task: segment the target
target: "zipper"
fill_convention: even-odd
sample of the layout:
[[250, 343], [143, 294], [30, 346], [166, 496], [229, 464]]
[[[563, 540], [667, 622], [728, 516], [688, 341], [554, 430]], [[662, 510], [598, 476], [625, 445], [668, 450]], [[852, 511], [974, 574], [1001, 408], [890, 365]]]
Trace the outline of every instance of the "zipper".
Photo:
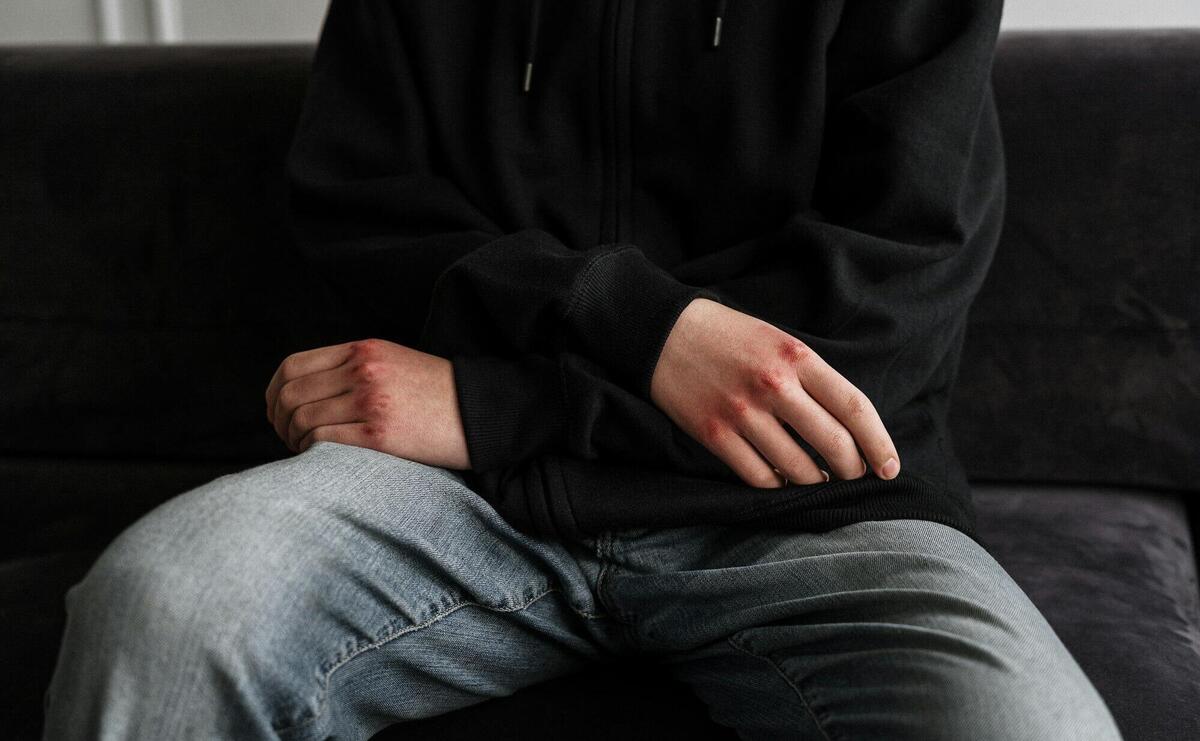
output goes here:
[[600, 101], [603, 121], [604, 157], [599, 243], [613, 243], [632, 239], [631, 207], [632, 163], [628, 148], [631, 131], [630, 115], [631, 53], [633, 30], [633, 0], [612, 0], [605, 4], [604, 33], [602, 37]]

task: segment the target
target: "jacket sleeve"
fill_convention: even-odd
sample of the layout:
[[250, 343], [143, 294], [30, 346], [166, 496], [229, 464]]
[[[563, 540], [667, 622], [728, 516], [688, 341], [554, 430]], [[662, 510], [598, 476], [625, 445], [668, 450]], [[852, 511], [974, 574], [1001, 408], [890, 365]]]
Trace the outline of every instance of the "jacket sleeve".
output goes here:
[[[542, 229], [504, 233], [430, 165], [418, 111], [404, 109], [393, 92], [410, 84], [397, 38], [369, 29], [387, 27], [388, 4], [333, 0], [316, 54], [308, 95], [288, 162], [297, 242], [364, 317], [388, 325], [400, 338], [419, 337], [417, 347], [452, 359], [474, 469], [495, 471], [544, 452], [651, 459], [644, 451], [662, 452], [659, 460], [703, 467], [712, 463], [649, 402], [649, 381], [667, 335], [682, 309], [695, 297], [711, 298], [772, 323], [805, 341], [867, 394], [885, 416], [946, 379], [944, 357], [983, 278], [998, 234], [1004, 176], [988, 74], [1001, 10], [999, 0], [849, 3], [828, 51], [826, 133], [813, 203], [770, 232], [724, 250], [733, 260], [701, 260], [669, 272], [651, 263], [634, 244], [613, 244], [573, 251]], [[743, 264], [734, 275], [706, 276], [704, 264]]]
[[[302, 110], [286, 159], [289, 225], [300, 253], [350, 311], [361, 330], [452, 359], [474, 470], [492, 470], [550, 451], [591, 458], [651, 459], [683, 467], [715, 466], [717, 459], [673, 431], [669, 419], [643, 398], [635, 397], [605, 369], [576, 351], [557, 333], [568, 321], [594, 357], [620, 346], [623, 358], [654, 359], [680, 311], [705, 289], [680, 283], [628, 244], [603, 245], [584, 251], [571, 249], [543, 229], [526, 229], [505, 233], [432, 164], [433, 138], [427, 130], [394, 13], [397, 4], [350, 0], [331, 0], [315, 53]], [[628, 371], [650, 377], [644, 362]]]
[[576, 250], [541, 228], [506, 231], [469, 199], [437, 163], [437, 132], [431, 132], [424, 113], [429, 93], [420, 89], [397, 14], [402, 4], [354, 0], [331, 0], [315, 52], [306, 95], [286, 161], [290, 222], [297, 248], [365, 327], [429, 352], [448, 355], [452, 351], [513, 356], [536, 351], [552, 356], [558, 349], [573, 349], [594, 358], [621, 358], [610, 366], [624, 381], [649, 387], [650, 359], [655, 357], [680, 311], [704, 289], [679, 282], [632, 245], [614, 243]]
[[[702, 476], [737, 481], [737, 477], [727, 465], [675, 425], [661, 410], [614, 379], [608, 370], [586, 357], [566, 350], [548, 356], [531, 351], [518, 357], [451, 355], [463, 427], [473, 472], [500, 474], [483, 480], [481, 493], [493, 501], [500, 500], [500, 492], [486, 488], [500, 481], [519, 481], [509, 475], [539, 455], [547, 454], [687, 472]], [[524, 501], [523, 492], [509, 492], [508, 501]]]
[[[702, 261], [673, 270], [677, 280], [703, 288], [702, 295], [772, 323], [804, 341], [871, 399], [885, 422], [912, 424], [917, 405], [946, 402], [957, 370], [955, 346], [962, 342], [967, 313], [986, 276], [999, 239], [1004, 205], [1003, 153], [990, 76], [1001, 11], [1001, 0], [929, 0], [901, 3], [881, 1], [848, 3], [827, 55], [828, 98], [822, 156], [813, 203], [771, 231], [725, 250], [747, 268], [712, 281]], [[554, 448], [552, 442], [514, 450], [503, 441], [519, 440], [550, 384], [548, 367], [540, 378], [532, 366], [460, 354], [455, 360], [461, 403], [473, 450], [490, 470]], [[712, 460], [679, 431], [674, 436], [647, 423], [657, 410], [648, 400], [648, 382], [664, 338], [657, 338], [639, 373], [613, 376], [619, 384], [638, 379], [624, 394], [610, 386], [591, 397], [590, 414], [578, 409], [569, 455], [636, 455], [638, 450], [653, 450], [663, 466], [712, 472]], [[610, 256], [594, 277], [617, 295], [626, 266]], [[492, 403], [509, 389], [506, 404], [527, 406], [489, 419]], [[585, 316], [603, 315], [603, 297], [584, 297]], [[450, 292], [442, 282], [429, 320], [435, 321]], [[621, 431], [629, 437], [630, 450], [611, 448]], [[604, 357], [596, 357], [592, 379], [610, 366]], [[581, 376], [568, 385], [584, 399]], [[448, 357], [464, 349], [447, 346]], [[485, 322], [481, 331], [497, 331]]]
[[1003, 0], [861, 0], [845, 3], [842, 18], [826, 52], [826, 106], [821, 159], [810, 206], [793, 214], [777, 231], [733, 248], [753, 255], [751, 272], [712, 285], [699, 272], [677, 271], [679, 278], [696, 281], [718, 294], [725, 303], [770, 322], [801, 339], [870, 398], [885, 421], [914, 401], [947, 396], [956, 372], [954, 347], [962, 341], [968, 311], [988, 272], [999, 238], [1006, 200], [1002, 140], [990, 81]]

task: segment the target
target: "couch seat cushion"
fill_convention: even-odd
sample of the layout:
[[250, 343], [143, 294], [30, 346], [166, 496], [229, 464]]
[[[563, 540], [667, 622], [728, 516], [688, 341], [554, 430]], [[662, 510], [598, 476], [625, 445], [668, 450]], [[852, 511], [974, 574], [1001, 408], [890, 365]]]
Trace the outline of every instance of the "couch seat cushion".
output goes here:
[[1186, 505], [1177, 495], [1138, 489], [1079, 486], [976, 485], [974, 489], [979, 534], [999, 561], [1036, 604], [1106, 700], [1125, 739], [1183, 740], [1200, 738], [1200, 640], [1200, 601], [1197, 590], [1196, 563]]

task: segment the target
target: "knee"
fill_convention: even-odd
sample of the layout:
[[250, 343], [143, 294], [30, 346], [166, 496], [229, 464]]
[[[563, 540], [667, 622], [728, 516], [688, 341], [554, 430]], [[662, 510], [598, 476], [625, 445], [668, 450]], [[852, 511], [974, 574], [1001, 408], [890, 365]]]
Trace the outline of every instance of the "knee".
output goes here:
[[939, 703], [939, 712], [934, 714], [936, 730], [929, 736], [939, 738], [1011, 739], [1018, 738], [1052, 741], [1120, 741], [1121, 735], [1107, 706], [1085, 675], [1072, 663], [1068, 665], [1043, 667], [1038, 673], [1022, 672], [1003, 674], [985, 671], [958, 675], [954, 688], [946, 688], [945, 700]]
[[904, 669], [895, 678], [899, 693], [905, 696], [901, 704], [919, 708], [930, 725], [920, 737], [943, 739], [973, 738], [982, 740], [1041, 739], [1048, 741], [1120, 741], [1120, 735], [1107, 706], [1076, 660], [1046, 626], [1045, 630], [1016, 631], [999, 638], [983, 630], [970, 635], [924, 630], [939, 640], [920, 649], [908, 651]]
[[936, 641], [910, 653], [905, 679], [916, 705], [925, 707], [932, 726], [923, 737], [945, 739], [971, 738], [984, 740], [1041, 739], [1048, 741], [1120, 741], [1121, 737], [1109, 709], [1085, 673], [1047, 624], [1041, 631], [1032, 627], [1041, 624], [1030, 620], [1024, 625], [1012, 625], [1007, 633], [995, 633], [981, 628], [968, 634], [945, 630]]
[[875, 738], [949, 739], [1079, 741], [1120, 741], [1121, 736], [1107, 707], [1088, 678], [1062, 645], [1037, 632], [1013, 633], [996, 640], [986, 630], [964, 635], [942, 626], [909, 626], [893, 622], [857, 625], [853, 631], [842, 631], [830, 625], [773, 624], [741, 631], [729, 640], [764, 682], [790, 697], [794, 692], [807, 722], [815, 722], [832, 735]]
[[238, 497], [237, 477], [187, 492], [157, 508], [121, 533], [101, 554], [85, 576], [66, 595], [67, 624], [59, 650], [59, 658], [47, 697], [47, 716], [100, 719], [118, 711], [153, 723], [179, 717], [184, 702], [189, 713], [219, 712], [223, 720], [240, 728], [261, 727], [311, 711], [306, 703], [315, 695], [295, 640], [309, 628], [316, 578], [330, 575], [314, 567], [311, 544], [303, 529], [289, 523], [289, 512], [252, 497]]
[[[126, 651], [213, 651], [220, 655], [261, 655], [263, 663], [272, 664], [271, 652], [288, 653], [287, 637], [311, 620], [311, 613], [330, 593], [345, 588], [346, 572], [335, 560], [360, 536], [358, 528], [369, 525], [395, 548], [403, 548], [402, 537], [419, 532], [431, 538], [445, 530], [449, 495], [464, 497], [469, 493], [452, 472], [359, 447], [321, 441], [299, 455], [217, 478], [168, 500], [122, 532], [99, 557], [83, 580], [67, 593], [67, 609], [77, 624], [90, 624], [89, 635]], [[384, 504], [395, 511], [386, 533], [372, 524], [374, 513]]]
[[179, 647], [208, 640], [215, 634], [206, 628], [233, 617], [224, 613], [224, 607], [234, 600], [222, 592], [237, 588], [237, 581], [222, 581], [218, 566], [193, 552], [174, 551], [166, 544], [135, 530], [126, 532], [104, 551], [82, 580], [68, 591], [66, 599], [67, 613], [72, 625], [83, 628], [82, 635], [74, 635], [116, 653], [177, 654]]
[[82, 580], [67, 592], [66, 606], [71, 628], [63, 640], [88, 643], [95, 652], [111, 661], [124, 660], [131, 666], [155, 666], [169, 661], [183, 667], [207, 664], [251, 650], [262, 651], [270, 646], [260, 635], [289, 599], [285, 582], [278, 578], [286, 561], [296, 559], [295, 544], [279, 536], [280, 531], [254, 527], [262, 522], [260, 513], [200, 497], [189, 499], [182, 495], [183, 499], [166, 503], [122, 532], [101, 554]]

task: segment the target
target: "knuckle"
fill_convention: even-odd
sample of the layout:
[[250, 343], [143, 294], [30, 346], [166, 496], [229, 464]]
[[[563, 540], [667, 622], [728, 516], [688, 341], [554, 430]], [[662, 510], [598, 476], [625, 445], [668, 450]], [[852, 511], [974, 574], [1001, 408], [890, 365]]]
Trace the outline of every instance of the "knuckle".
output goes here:
[[391, 408], [392, 399], [390, 395], [381, 391], [372, 391], [360, 395], [357, 400], [357, 405], [359, 413], [369, 417], [385, 415]]
[[352, 370], [352, 377], [357, 381], [364, 384], [371, 384], [378, 380], [381, 376], [383, 370], [381, 362], [370, 360], [366, 360], [356, 364]]
[[827, 443], [832, 451], [839, 455], [844, 455], [847, 449], [853, 446], [853, 439], [847, 430], [843, 427], [831, 427], [826, 434]]
[[383, 438], [383, 430], [379, 425], [373, 424], [365, 424], [362, 429], [363, 437], [369, 442], [377, 442]]
[[862, 392], [858, 390], [850, 391], [845, 404], [846, 413], [849, 419], [856, 420], [862, 419], [870, 406], [870, 403]]
[[372, 358], [377, 356], [379, 351], [380, 341], [375, 338], [369, 338], [356, 341], [349, 347], [351, 357], [359, 359]]
[[715, 446], [721, 439], [723, 435], [723, 426], [719, 419], [711, 417], [704, 420], [700, 425], [697, 431], [701, 442], [710, 448]]
[[795, 365], [805, 362], [809, 359], [812, 354], [812, 350], [805, 343], [798, 339], [789, 336], [777, 343], [777, 351], [781, 359], [788, 363]]
[[762, 368], [756, 371], [754, 375], [754, 380], [756, 388], [761, 392], [772, 394], [780, 392], [784, 385], [785, 379], [785, 374], [781, 369], [774, 367], [769, 368]]
[[750, 414], [750, 405], [745, 399], [738, 397], [733, 397], [728, 400], [727, 405], [729, 415], [732, 419], [740, 421], [746, 419]]
[[309, 429], [311, 422], [311, 414], [310, 405], [303, 405], [295, 410], [292, 415], [288, 428], [289, 433], [300, 432]]
[[281, 362], [280, 367], [281, 374], [284, 378], [288, 378], [294, 375], [298, 370], [298, 359], [295, 353], [288, 356]]
[[288, 382], [281, 387], [278, 396], [278, 402], [282, 407], [290, 409], [299, 401], [298, 396], [299, 390], [294, 382]]

